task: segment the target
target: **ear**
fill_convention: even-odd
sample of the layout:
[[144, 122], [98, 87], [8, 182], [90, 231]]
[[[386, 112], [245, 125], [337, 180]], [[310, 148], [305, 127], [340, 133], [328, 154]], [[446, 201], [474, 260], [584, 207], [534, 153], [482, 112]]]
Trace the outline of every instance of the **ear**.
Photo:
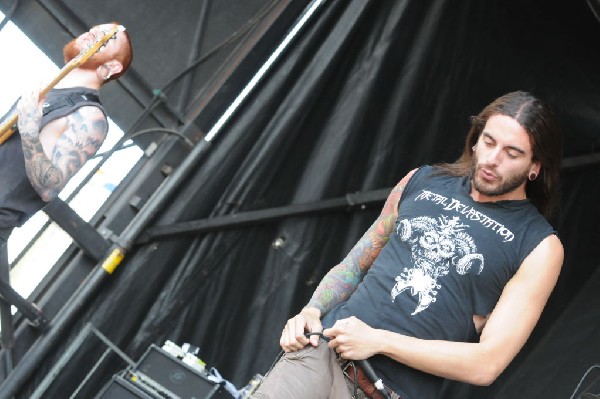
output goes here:
[[111, 60], [104, 64], [108, 69], [110, 71], [110, 75], [112, 76], [119, 73], [123, 70], [123, 65], [117, 60]]
[[539, 176], [541, 172], [542, 168], [542, 166], [541, 162], [534, 162], [530, 170], [530, 174], [532, 172]]

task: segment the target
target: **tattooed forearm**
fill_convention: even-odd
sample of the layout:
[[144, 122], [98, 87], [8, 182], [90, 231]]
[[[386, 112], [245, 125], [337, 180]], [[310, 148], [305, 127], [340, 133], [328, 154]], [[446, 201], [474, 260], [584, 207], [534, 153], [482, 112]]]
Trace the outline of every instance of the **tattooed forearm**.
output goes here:
[[[368, 231], [353, 248], [345, 259], [339, 264], [330, 270], [319, 284], [307, 306], [317, 308], [324, 314], [337, 304], [347, 299], [352, 292], [354, 292], [366, 272], [363, 271], [366, 265], [374, 260], [378, 253], [375, 249]], [[371, 231], [377, 222], [368, 230]]]
[[379, 217], [352, 249], [342, 262], [330, 270], [319, 284], [307, 306], [319, 309], [324, 315], [336, 305], [346, 300], [356, 289], [364, 276], [387, 242], [394, 227], [397, 216], [397, 207], [404, 185], [401, 181], [390, 194]]
[[38, 136], [20, 132], [24, 157], [26, 161], [26, 171], [31, 184], [45, 202], [59, 194], [57, 188], [63, 180], [62, 172], [49, 160], [45, 154], [41, 143]]

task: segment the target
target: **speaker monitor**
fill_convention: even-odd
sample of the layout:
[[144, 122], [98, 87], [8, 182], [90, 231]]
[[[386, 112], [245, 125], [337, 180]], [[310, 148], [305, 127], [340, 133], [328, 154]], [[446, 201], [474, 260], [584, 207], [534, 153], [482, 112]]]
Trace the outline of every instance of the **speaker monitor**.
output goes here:
[[142, 388], [137, 386], [131, 382], [119, 375], [114, 375], [110, 382], [106, 384], [100, 392], [96, 395], [95, 399], [160, 399], [161, 397], [153, 394]]
[[188, 365], [155, 345], [151, 345], [136, 365], [136, 369], [183, 399], [231, 399], [231, 396], [221, 385], [209, 380], [206, 375]]

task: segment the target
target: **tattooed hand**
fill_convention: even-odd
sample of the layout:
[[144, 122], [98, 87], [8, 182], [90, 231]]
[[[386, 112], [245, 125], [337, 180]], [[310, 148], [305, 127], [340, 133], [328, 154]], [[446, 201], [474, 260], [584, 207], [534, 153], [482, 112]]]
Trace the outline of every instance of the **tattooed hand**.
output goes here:
[[42, 116], [42, 107], [40, 103], [40, 96], [39, 90], [35, 90], [23, 95], [17, 105], [18, 119], [18, 130], [21, 135], [31, 137], [37, 137], [39, 133]]

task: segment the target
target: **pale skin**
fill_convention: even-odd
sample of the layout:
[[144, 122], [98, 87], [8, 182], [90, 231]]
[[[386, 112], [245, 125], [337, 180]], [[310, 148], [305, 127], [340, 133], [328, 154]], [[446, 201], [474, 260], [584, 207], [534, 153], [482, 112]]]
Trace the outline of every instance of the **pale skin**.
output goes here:
[[[22, 143], [27, 174], [32, 186], [44, 201], [49, 201], [56, 197], [70, 179], [97, 151], [105, 140], [108, 129], [108, 125], [105, 115], [97, 106], [83, 106], [67, 116], [55, 120], [40, 129], [42, 114], [42, 106], [44, 98], [40, 98], [40, 90], [36, 89], [23, 94], [17, 105], [18, 121], [18, 128]], [[120, 62], [113, 58], [123, 45], [125, 38], [118, 32], [114, 40], [109, 40], [102, 50], [91, 58], [100, 57], [104, 62], [95, 69], [80, 67], [73, 70], [56, 85], [57, 88], [78, 87], [85, 87], [98, 90], [106, 80], [107, 76], [119, 73], [123, 68]], [[106, 24], [94, 27], [76, 39], [77, 48], [82, 51], [115, 25]]]
[[[473, 315], [473, 321], [480, 334], [479, 342], [471, 343], [419, 339], [380, 329], [374, 329], [355, 317], [338, 320], [333, 327], [323, 331], [324, 335], [331, 338], [328, 344], [345, 359], [356, 360], [365, 359], [377, 354], [384, 355], [409, 366], [431, 374], [476, 385], [489, 385], [499, 376], [525, 344], [540, 316], [559, 275], [564, 255], [562, 244], [555, 235], [549, 235], [531, 252], [505, 287], [497, 304], [489, 315]], [[412, 171], [393, 190], [377, 220], [351, 251], [347, 258], [326, 275], [307, 306], [297, 315], [288, 321], [282, 333], [280, 343], [285, 352], [296, 351], [308, 345], [318, 345], [318, 336], [304, 337], [304, 331], [317, 332], [322, 330], [321, 316], [351, 295], [391, 234], [397, 214], [397, 205], [404, 187]], [[490, 117], [475, 147], [477, 166], [472, 185], [471, 197], [478, 202], [525, 199], [525, 180], [513, 190], [499, 195], [487, 195], [513, 176], [526, 176], [532, 172], [539, 176], [541, 165], [533, 161], [531, 143], [525, 130], [512, 118], [500, 114]], [[340, 283], [340, 269], [350, 277]]]

